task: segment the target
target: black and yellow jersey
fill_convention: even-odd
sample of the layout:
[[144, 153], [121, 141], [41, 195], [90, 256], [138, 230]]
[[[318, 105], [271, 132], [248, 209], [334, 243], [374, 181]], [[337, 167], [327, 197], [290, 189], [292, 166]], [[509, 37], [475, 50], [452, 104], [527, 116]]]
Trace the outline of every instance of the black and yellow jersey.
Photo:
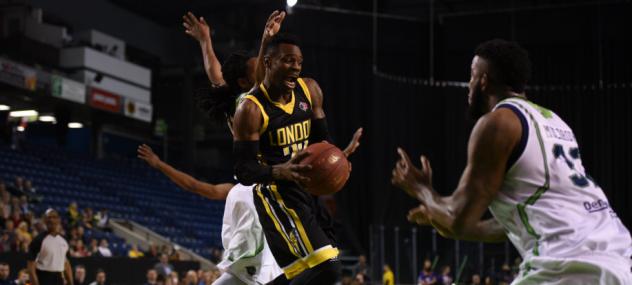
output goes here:
[[272, 101], [263, 83], [261, 85], [242, 98], [250, 100], [256, 104], [261, 112], [263, 121], [260, 131], [260, 162], [270, 165], [280, 164], [286, 162], [295, 154], [308, 146], [311, 126], [311, 120], [313, 115], [312, 106], [311, 95], [303, 78], [297, 78], [298, 87], [292, 93], [290, 101], [286, 104]]

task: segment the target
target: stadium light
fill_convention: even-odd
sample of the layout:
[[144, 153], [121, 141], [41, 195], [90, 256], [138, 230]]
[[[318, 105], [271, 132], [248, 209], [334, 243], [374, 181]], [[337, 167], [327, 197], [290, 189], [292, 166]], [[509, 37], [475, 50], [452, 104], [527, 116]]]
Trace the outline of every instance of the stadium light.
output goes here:
[[53, 116], [49, 115], [42, 115], [44, 116], [39, 116], [39, 121], [44, 122], [55, 122], [56, 120], [57, 119]]
[[68, 128], [74, 128], [72, 129], [82, 128], [83, 126], [83, 124], [78, 122], [71, 122], [69, 123], [68, 124]]
[[21, 110], [19, 111], [14, 111], [10, 112], [9, 116], [12, 117], [34, 117], [38, 115], [38, 112], [34, 110]]
[[6, 105], [0, 105], [0, 111], [5, 111], [10, 110], [10, 107]]
[[292, 7], [293, 7], [297, 4], [298, 0], [287, 0], [287, 6], [291, 8]]

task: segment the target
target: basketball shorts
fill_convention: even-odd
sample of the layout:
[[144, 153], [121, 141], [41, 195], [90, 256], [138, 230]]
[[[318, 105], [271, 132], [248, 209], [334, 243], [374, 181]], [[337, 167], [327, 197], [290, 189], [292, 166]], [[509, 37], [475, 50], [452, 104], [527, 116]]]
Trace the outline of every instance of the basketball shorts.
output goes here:
[[257, 184], [253, 190], [255, 206], [267, 241], [272, 253], [287, 279], [292, 279], [303, 272], [331, 259], [337, 259], [339, 252], [335, 245], [333, 231], [325, 225], [329, 217], [316, 197], [304, 191], [300, 186], [290, 182], [275, 182], [267, 184]]

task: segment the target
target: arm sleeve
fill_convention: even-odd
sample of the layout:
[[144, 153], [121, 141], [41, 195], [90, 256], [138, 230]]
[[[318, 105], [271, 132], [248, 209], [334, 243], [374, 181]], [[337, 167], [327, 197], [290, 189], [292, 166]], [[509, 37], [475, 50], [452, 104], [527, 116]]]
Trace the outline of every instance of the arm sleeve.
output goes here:
[[319, 119], [313, 119], [311, 128], [312, 128], [310, 136], [310, 141], [314, 143], [320, 142], [323, 141], [327, 141], [333, 144], [333, 142], [330, 136], [328, 129], [326, 118], [321, 118]]
[[255, 183], [260, 183], [272, 181], [272, 166], [262, 165], [257, 161], [257, 155], [259, 151], [259, 141], [235, 141], [233, 148], [234, 155], [236, 160], [235, 165], [235, 173], [238, 181], [245, 185], [251, 185]]

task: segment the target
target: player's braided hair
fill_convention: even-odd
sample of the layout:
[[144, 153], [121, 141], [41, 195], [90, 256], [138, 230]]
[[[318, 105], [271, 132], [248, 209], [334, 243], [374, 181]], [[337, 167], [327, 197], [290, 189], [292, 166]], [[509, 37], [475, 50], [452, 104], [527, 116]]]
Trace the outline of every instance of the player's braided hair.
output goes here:
[[218, 86], [214, 86], [209, 89], [201, 89], [196, 92], [196, 96], [197, 105], [213, 120], [223, 121], [227, 117], [233, 117], [236, 106], [236, 100], [242, 92], [241, 88], [238, 83], [238, 79], [247, 77], [247, 63], [251, 56], [245, 52], [234, 52], [227, 58], [222, 66], [222, 73], [227, 85]]

